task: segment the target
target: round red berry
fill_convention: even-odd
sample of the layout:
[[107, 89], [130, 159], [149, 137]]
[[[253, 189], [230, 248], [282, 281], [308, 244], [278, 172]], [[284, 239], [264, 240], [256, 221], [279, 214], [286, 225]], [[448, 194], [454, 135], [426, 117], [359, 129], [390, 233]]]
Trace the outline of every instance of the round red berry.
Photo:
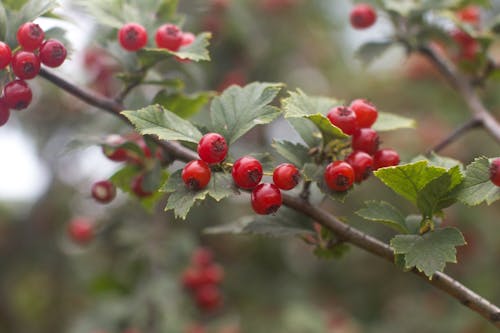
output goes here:
[[343, 106], [339, 106], [331, 109], [327, 115], [328, 118], [332, 124], [341, 129], [344, 133], [348, 135], [352, 135], [355, 131], [357, 127], [356, 120], [356, 115], [353, 110], [347, 107]]
[[284, 163], [279, 165], [274, 169], [273, 176], [273, 182], [276, 186], [282, 190], [290, 190], [297, 186], [298, 183], [300, 182], [301, 176], [299, 171], [295, 165], [288, 163]]
[[365, 99], [357, 99], [351, 102], [350, 107], [356, 115], [356, 122], [358, 128], [362, 128], [371, 127], [376, 121], [378, 116], [378, 112], [376, 108], [372, 103]]
[[183, 273], [181, 278], [181, 282], [184, 288], [192, 290], [194, 290], [200, 287], [203, 283], [202, 278], [202, 274], [201, 270], [197, 267], [188, 267]]
[[27, 22], [20, 26], [17, 32], [17, 38], [18, 42], [24, 50], [29, 51], [33, 51], [39, 48], [44, 40], [45, 34], [39, 25], [32, 22]]
[[280, 189], [276, 185], [267, 183], [263, 183], [254, 188], [251, 195], [251, 202], [253, 210], [258, 214], [265, 215], [271, 214], [276, 212], [280, 207], [282, 203], [282, 198]]
[[144, 198], [152, 195], [154, 193], [144, 188], [144, 175], [141, 174], [133, 178], [131, 185], [131, 189], [134, 194], [138, 197], [140, 198]]
[[500, 187], [500, 158], [496, 158], [491, 162], [489, 170], [490, 174], [490, 179], [493, 184]]
[[67, 55], [67, 51], [65, 46], [59, 41], [54, 39], [50, 39], [45, 41], [40, 48], [40, 59], [42, 63], [46, 66], [53, 68], [58, 67], [65, 61]]
[[380, 168], [394, 166], [398, 165], [400, 162], [400, 157], [398, 153], [394, 150], [390, 149], [381, 149], [374, 154], [374, 170], [378, 170]]
[[215, 264], [211, 264], [211, 265], [205, 267], [201, 269], [201, 280], [203, 284], [218, 284], [222, 282], [224, 277], [224, 272], [223, 268], [219, 265]]
[[120, 45], [127, 51], [136, 51], [144, 47], [147, 43], [148, 38], [146, 29], [142, 25], [135, 23], [128, 23], [121, 27], [118, 32], [118, 37]]
[[101, 181], [96, 182], [92, 185], [91, 192], [92, 196], [97, 202], [105, 204], [111, 202], [116, 196], [116, 188], [113, 184], [113, 183], [108, 180], [103, 180]]
[[372, 156], [362, 151], [354, 151], [346, 158], [346, 162], [350, 164], [354, 170], [355, 176], [355, 181], [359, 183], [369, 177], [372, 171], [374, 166], [374, 162]]
[[193, 264], [193, 265], [203, 267], [207, 266], [213, 263], [213, 253], [210, 249], [203, 247], [197, 249], [193, 252], [191, 260]]
[[225, 158], [228, 151], [228, 147], [226, 141], [223, 136], [217, 133], [209, 133], [204, 135], [201, 139], [198, 144], [198, 153], [201, 159], [207, 163], [211, 164], [218, 163], [222, 162]]
[[23, 79], [31, 79], [37, 76], [40, 70], [40, 60], [38, 56], [31, 52], [24, 51], [20, 51], [15, 53], [12, 59], [12, 68], [14, 73], [18, 78]]
[[2, 69], [6, 67], [6, 66], [10, 64], [12, 57], [12, 55], [10, 47], [5, 43], [0, 41], [0, 69]]
[[207, 311], [213, 311], [219, 308], [222, 304], [222, 297], [218, 287], [212, 285], [205, 285], [198, 288], [195, 292], [195, 298], [196, 302], [200, 309]]
[[116, 162], [122, 162], [127, 161], [128, 157], [128, 153], [126, 149], [117, 147], [124, 144], [128, 140], [119, 135], [115, 135], [110, 135], [105, 139], [105, 143], [102, 147], [102, 151], [105, 156], [109, 159]]
[[378, 150], [380, 139], [379, 141], [379, 136], [377, 132], [371, 128], [361, 128], [354, 133], [352, 137], [352, 150], [358, 150], [363, 151], [371, 155], [372, 155]]
[[250, 156], [245, 156], [236, 160], [232, 168], [232, 177], [234, 181], [237, 186], [243, 189], [252, 189], [259, 184], [261, 180], [263, 175], [263, 171], [261, 163], [256, 159]]
[[68, 233], [70, 238], [76, 243], [83, 245], [89, 243], [93, 239], [94, 235], [94, 225], [93, 221], [87, 218], [82, 217], [78, 217], [71, 220], [68, 226]]
[[211, 176], [211, 171], [207, 163], [201, 160], [195, 160], [186, 164], [182, 171], [182, 178], [188, 189], [195, 191], [205, 188], [208, 184], [210, 180]]
[[155, 41], [158, 48], [163, 48], [167, 49], [171, 51], [176, 51], [180, 48], [183, 39], [183, 35], [181, 29], [177, 26], [173, 24], [164, 24], [157, 29], [155, 36]]
[[339, 192], [347, 191], [353, 184], [355, 176], [354, 170], [351, 165], [344, 161], [334, 161], [327, 166], [325, 170], [324, 177], [325, 182], [328, 187], [333, 190]]
[[182, 39], [181, 46], [186, 46], [192, 44], [196, 38], [196, 37], [193, 33], [189, 32], [183, 32], [182, 35]]
[[469, 23], [473, 25], [477, 25], [479, 23], [480, 19], [480, 12], [479, 7], [471, 5], [465, 7], [457, 12], [457, 16], [461, 21]]
[[4, 100], [7, 105], [10, 109], [14, 109], [19, 110], [27, 108], [31, 102], [32, 98], [32, 92], [30, 88], [26, 82], [22, 80], [14, 80], [5, 85], [3, 92]]
[[2, 126], [7, 123], [8, 120], [10, 116], [10, 112], [9, 108], [5, 102], [3, 98], [0, 98], [0, 126]]
[[368, 4], [361, 3], [356, 5], [352, 10], [350, 14], [350, 22], [352, 26], [356, 29], [365, 29], [371, 27], [375, 22], [377, 18], [376, 12], [372, 6]]

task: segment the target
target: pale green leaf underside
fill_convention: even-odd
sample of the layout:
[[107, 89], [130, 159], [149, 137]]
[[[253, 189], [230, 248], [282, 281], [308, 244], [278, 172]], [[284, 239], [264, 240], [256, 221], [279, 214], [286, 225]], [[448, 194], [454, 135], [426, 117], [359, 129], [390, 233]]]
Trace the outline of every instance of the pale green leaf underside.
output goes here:
[[402, 233], [407, 233], [409, 232], [405, 222], [405, 217], [398, 209], [386, 202], [382, 201], [367, 201], [365, 203], [366, 207], [356, 211], [356, 214], [367, 220], [384, 224]]
[[283, 157], [288, 161], [292, 163], [299, 168], [303, 168], [301, 167], [310, 160], [309, 151], [307, 147], [299, 143], [295, 143], [288, 141], [285, 140], [281, 141], [274, 141], [272, 145], [275, 150]]

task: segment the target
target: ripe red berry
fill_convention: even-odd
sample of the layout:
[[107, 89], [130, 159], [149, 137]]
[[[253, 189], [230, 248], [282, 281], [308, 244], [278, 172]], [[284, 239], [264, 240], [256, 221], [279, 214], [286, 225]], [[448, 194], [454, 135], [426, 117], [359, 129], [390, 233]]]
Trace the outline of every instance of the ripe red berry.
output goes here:
[[234, 181], [237, 186], [243, 189], [252, 189], [259, 184], [261, 180], [263, 175], [263, 171], [261, 163], [256, 159], [250, 156], [245, 156], [236, 160], [232, 168], [232, 177]]
[[5, 102], [3, 98], [0, 98], [0, 126], [2, 126], [7, 123], [8, 120], [10, 116], [10, 112], [9, 108]]
[[135, 23], [128, 23], [121, 27], [118, 32], [118, 37], [120, 45], [127, 51], [136, 51], [144, 47], [147, 43], [148, 38], [146, 29], [142, 25]]
[[325, 182], [328, 187], [333, 190], [339, 192], [347, 191], [353, 184], [355, 176], [354, 170], [351, 165], [344, 161], [334, 161], [327, 166], [325, 170], [324, 177]]
[[211, 250], [207, 248], [203, 247], [200, 247], [193, 252], [191, 260], [193, 265], [201, 267], [210, 266], [213, 262], [213, 254]]
[[4, 86], [3, 92], [4, 100], [7, 105], [10, 109], [14, 109], [19, 110], [27, 108], [31, 102], [32, 98], [32, 93], [30, 88], [26, 82], [22, 80], [15, 80], [8, 83]]
[[211, 164], [218, 163], [222, 162], [225, 158], [228, 151], [228, 147], [226, 141], [223, 136], [217, 133], [209, 133], [204, 135], [201, 139], [198, 144], [198, 153], [201, 159], [207, 163]]
[[377, 18], [376, 12], [372, 6], [368, 4], [361, 3], [356, 5], [352, 10], [350, 14], [350, 22], [352, 26], [356, 29], [365, 29], [371, 27], [375, 22]]
[[207, 186], [210, 180], [211, 176], [211, 171], [207, 163], [201, 160], [195, 160], [186, 164], [182, 171], [182, 178], [188, 189], [195, 191], [201, 190]]
[[359, 183], [369, 177], [372, 171], [374, 166], [374, 162], [372, 156], [362, 151], [354, 151], [346, 158], [346, 162], [350, 164], [354, 170], [355, 176], [355, 181]]
[[122, 162], [127, 161], [128, 157], [128, 153], [126, 149], [122, 148], [117, 148], [118, 146], [123, 145], [126, 141], [126, 139], [119, 135], [109, 135], [105, 140], [105, 145], [102, 146], [102, 150], [104, 155], [109, 159], [116, 162]]
[[328, 118], [332, 124], [341, 129], [344, 133], [348, 135], [352, 135], [355, 131], [357, 127], [356, 120], [356, 115], [353, 110], [347, 107], [343, 106], [339, 106], [331, 109], [327, 115]]
[[490, 179], [493, 184], [500, 187], [500, 158], [496, 158], [491, 162], [489, 171], [490, 173]]
[[197, 267], [189, 267], [182, 273], [181, 282], [183, 287], [190, 290], [194, 290], [200, 287], [203, 283], [202, 278], [202, 274], [201, 270]]
[[282, 190], [290, 190], [294, 188], [300, 182], [301, 176], [299, 171], [295, 165], [288, 163], [279, 164], [275, 169], [273, 173], [273, 181], [276, 186]]
[[267, 183], [263, 183], [254, 188], [251, 195], [251, 202], [253, 210], [258, 214], [265, 215], [271, 214], [276, 212], [280, 207], [282, 203], [282, 198], [280, 189], [276, 185]]
[[40, 70], [40, 60], [38, 56], [31, 52], [24, 51], [20, 51], [15, 53], [12, 59], [12, 68], [14, 73], [18, 78], [23, 79], [31, 79], [37, 76]]
[[357, 99], [351, 102], [350, 107], [356, 115], [357, 128], [361, 128], [370, 127], [376, 122], [378, 116], [378, 112], [376, 108], [372, 103], [365, 99]]
[[32, 22], [27, 22], [20, 26], [17, 32], [17, 38], [18, 42], [24, 50], [29, 51], [33, 51], [40, 47], [44, 39], [45, 35], [44, 31], [40, 27], [39, 25]]
[[177, 51], [180, 47], [182, 43], [183, 38], [181, 29], [177, 26], [173, 24], [164, 24], [157, 29], [155, 36], [155, 41], [158, 48], [163, 48], [167, 49], [171, 51]]
[[352, 139], [352, 150], [358, 150], [363, 151], [371, 155], [375, 154], [379, 147], [379, 136], [377, 132], [371, 128], [360, 128], [353, 134]]
[[40, 48], [40, 59], [42, 63], [46, 66], [53, 68], [58, 67], [65, 61], [67, 55], [67, 51], [65, 46], [59, 41], [54, 39], [50, 39], [45, 41]]
[[11, 49], [10, 49], [9, 45], [5, 43], [0, 41], [0, 69], [2, 69], [6, 67], [6, 66], [10, 64], [12, 57]]
[[70, 238], [76, 243], [83, 245], [89, 243], [93, 239], [94, 235], [94, 223], [90, 219], [82, 217], [78, 217], [71, 220], [68, 226], [68, 233]]
[[211, 264], [211, 265], [201, 269], [201, 282], [204, 284], [217, 284], [221, 283], [224, 277], [224, 272], [223, 268], [219, 265], [215, 264]]
[[390, 149], [381, 149], [374, 154], [374, 170], [378, 170], [380, 168], [394, 166], [398, 165], [400, 161], [400, 157], [398, 153], [394, 150]]
[[134, 194], [138, 197], [140, 198], [144, 198], [152, 195], [154, 193], [144, 188], [144, 175], [142, 174], [133, 178], [131, 185], [131, 189]]
[[182, 35], [182, 39], [181, 46], [186, 46], [192, 44], [196, 38], [196, 37], [193, 33], [189, 32], [183, 32]]
[[472, 25], [476, 25], [479, 23], [480, 17], [480, 12], [479, 7], [471, 5], [465, 7], [457, 12], [457, 16], [461, 21], [472, 24]]
[[116, 196], [116, 188], [113, 184], [113, 183], [108, 180], [103, 180], [101, 181], [96, 182], [92, 185], [91, 192], [92, 196], [97, 202], [105, 204], [111, 202]]
[[218, 309], [222, 304], [222, 297], [218, 287], [212, 285], [205, 285], [198, 288], [195, 292], [195, 298], [196, 302], [200, 309], [207, 311], [212, 311]]

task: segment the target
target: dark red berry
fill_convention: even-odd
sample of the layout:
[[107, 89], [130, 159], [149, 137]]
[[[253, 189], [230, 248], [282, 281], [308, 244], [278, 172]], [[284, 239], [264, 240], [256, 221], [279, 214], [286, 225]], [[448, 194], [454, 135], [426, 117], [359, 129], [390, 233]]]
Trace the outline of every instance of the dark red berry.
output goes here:
[[394, 166], [398, 165], [400, 161], [400, 157], [398, 153], [394, 150], [390, 149], [381, 149], [374, 154], [374, 170], [378, 170], [380, 168]]
[[232, 176], [235, 183], [238, 187], [245, 189], [252, 189], [259, 184], [261, 180], [263, 175], [263, 171], [261, 163], [256, 159], [250, 156], [245, 156], [236, 160], [232, 168]]
[[177, 26], [173, 24], [164, 24], [158, 28], [156, 32], [155, 37], [156, 44], [158, 48], [163, 48], [167, 49], [171, 51], [176, 51], [180, 48], [183, 39], [183, 35], [181, 29]]
[[370, 127], [376, 122], [378, 116], [378, 112], [376, 108], [372, 103], [365, 99], [357, 99], [351, 102], [350, 107], [356, 115], [357, 128], [361, 128]]
[[279, 164], [275, 169], [273, 173], [273, 182], [276, 186], [282, 190], [290, 190], [294, 188], [300, 182], [301, 176], [299, 171], [295, 165], [288, 163]]
[[347, 190], [352, 187], [354, 181], [355, 175], [354, 170], [351, 165], [344, 161], [336, 161], [331, 163], [326, 167], [324, 175], [324, 179], [327, 186], [331, 189], [338, 192], [348, 191]]
[[352, 150], [358, 150], [363, 151], [371, 155], [372, 155], [378, 150], [379, 146], [379, 136], [377, 132], [371, 128], [361, 128], [354, 133], [352, 137]]
[[67, 51], [65, 46], [59, 41], [54, 39], [50, 39], [45, 41], [40, 48], [40, 59], [42, 63], [46, 66], [53, 68], [58, 67], [65, 61], [67, 55]]
[[282, 198], [280, 189], [276, 185], [267, 183], [263, 183], [254, 188], [251, 195], [251, 202], [253, 210], [258, 214], [265, 215], [271, 214], [276, 212], [280, 207], [282, 203]]
[[352, 10], [350, 14], [350, 22], [352, 26], [356, 29], [365, 29], [371, 27], [375, 22], [377, 18], [376, 12], [372, 6], [368, 4], [361, 3], [356, 5]]
[[203, 247], [200, 247], [193, 252], [191, 260], [193, 265], [201, 267], [204, 267], [209, 265], [213, 263], [213, 254], [211, 250], [207, 248]]
[[218, 287], [212, 285], [205, 285], [198, 288], [195, 292], [195, 298], [196, 302], [200, 309], [207, 311], [213, 311], [219, 308], [222, 304], [222, 297]]
[[10, 109], [14, 109], [19, 110], [27, 108], [31, 102], [32, 98], [32, 92], [30, 88], [26, 82], [22, 80], [14, 80], [5, 85], [3, 92], [4, 101]]
[[116, 188], [113, 184], [113, 183], [108, 180], [103, 180], [101, 181], [96, 182], [92, 185], [91, 192], [92, 196], [97, 202], [105, 204], [111, 202], [116, 196]]
[[207, 186], [210, 180], [211, 176], [211, 171], [207, 163], [201, 160], [195, 160], [186, 164], [182, 171], [182, 178], [188, 189], [195, 191], [201, 190]]
[[493, 184], [500, 187], [500, 158], [496, 158], [491, 162], [489, 171], [490, 173], [490, 179]]
[[12, 57], [12, 55], [10, 47], [5, 43], [0, 41], [0, 69], [2, 69], [6, 67], [6, 66], [10, 64]]
[[152, 195], [154, 193], [144, 188], [144, 175], [141, 174], [133, 178], [131, 185], [131, 189], [134, 194], [138, 197], [140, 198], [144, 198]]
[[12, 59], [12, 68], [14, 73], [18, 78], [23, 79], [31, 79], [37, 76], [40, 70], [40, 60], [38, 56], [31, 52], [24, 51], [20, 51], [15, 53]]
[[70, 238], [76, 243], [83, 245], [89, 243], [93, 239], [94, 235], [94, 222], [87, 218], [82, 217], [78, 217], [71, 220], [68, 226], [68, 233]]
[[102, 147], [103, 154], [109, 159], [116, 162], [122, 162], [127, 161], [128, 157], [128, 153], [126, 149], [122, 148], [116, 148], [119, 146], [124, 144], [127, 140], [119, 135], [111, 135], [106, 138], [105, 143]]
[[3, 98], [0, 98], [0, 126], [2, 126], [7, 123], [8, 120], [10, 116], [10, 112], [9, 108], [5, 102]]
[[148, 38], [146, 29], [142, 25], [135, 23], [128, 23], [121, 27], [118, 32], [118, 37], [120, 45], [127, 51], [136, 51], [144, 47], [147, 43]]
[[369, 177], [372, 171], [374, 166], [374, 162], [372, 156], [362, 151], [354, 151], [346, 158], [346, 162], [350, 164], [354, 170], [355, 176], [355, 181], [359, 183]]
[[225, 158], [228, 151], [228, 147], [226, 141], [223, 136], [217, 133], [209, 133], [204, 135], [201, 139], [198, 144], [198, 153], [201, 159], [207, 163], [211, 164], [218, 163], [222, 162]]
[[223, 280], [224, 276], [224, 272], [223, 268], [219, 265], [215, 264], [211, 264], [211, 265], [205, 267], [201, 269], [201, 283], [204, 284], [212, 284], [212, 285], [221, 283]]
[[352, 135], [355, 131], [357, 127], [356, 120], [356, 115], [353, 110], [347, 107], [343, 106], [339, 106], [331, 109], [327, 115], [328, 118], [332, 124], [341, 129], [344, 133], [348, 135]]
[[40, 27], [39, 25], [32, 22], [27, 22], [20, 26], [17, 32], [17, 38], [18, 42], [24, 50], [29, 51], [33, 51], [40, 47], [44, 39], [45, 35], [44, 31]]

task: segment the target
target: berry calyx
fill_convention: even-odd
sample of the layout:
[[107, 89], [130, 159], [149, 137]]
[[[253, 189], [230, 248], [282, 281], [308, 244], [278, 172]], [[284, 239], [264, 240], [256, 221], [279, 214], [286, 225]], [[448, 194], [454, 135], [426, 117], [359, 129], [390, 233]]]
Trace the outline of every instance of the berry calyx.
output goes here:
[[363, 151], [371, 155], [375, 154], [379, 147], [380, 140], [377, 132], [371, 128], [360, 128], [353, 134], [352, 139], [352, 150], [358, 150]]
[[353, 28], [358, 29], [365, 29], [371, 27], [375, 22], [377, 18], [376, 12], [372, 6], [368, 4], [361, 3], [356, 5], [352, 10], [350, 14], [350, 22]]
[[138, 197], [140, 198], [144, 198], [152, 195], [154, 193], [144, 188], [144, 175], [142, 174], [133, 178], [131, 185], [131, 189], [134, 194]]
[[120, 44], [125, 50], [133, 52], [138, 50], [144, 47], [147, 43], [148, 38], [146, 29], [142, 25], [135, 23], [128, 23], [121, 27], [118, 32], [118, 39]]
[[59, 67], [65, 60], [67, 55], [67, 51], [65, 46], [59, 41], [54, 39], [50, 39], [45, 41], [40, 48], [40, 52], [39, 56], [42, 63], [46, 66], [53, 68]]
[[4, 100], [7, 105], [10, 109], [14, 109], [19, 110], [27, 108], [31, 102], [32, 98], [32, 92], [30, 88], [26, 82], [22, 80], [14, 80], [5, 85], [3, 91]]
[[186, 164], [182, 171], [182, 178], [188, 189], [195, 191], [201, 190], [207, 186], [210, 180], [211, 176], [211, 171], [207, 163], [201, 160], [195, 160]]
[[500, 187], [500, 158], [496, 158], [491, 162], [489, 170], [490, 175], [490, 179], [493, 184]]
[[0, 126], [2, 126], [7, 123], [8, 120], [10, 116], [10, 112], [9, 108], [5, 102], [3, 98], [0, 98]]
[[274, 213], [279, 209], [282, 203], [282, 198], [280, 189], [276, 185], [267, 183], [263, 183], [254, 188], [251, 195], [251, 202], [253, 210], [258, 214], [262, 215], [266, 215]]
[[12, 59], [12, 68], [14, 73], [18, 78], [23, 79], [31, 79], [37, 76], [40, 70], [40, 60], [38, 56], [31, 52], [24, 51], [20, 51], [15, 53]]
[[158, 48], [163, 48], [167, 49], [171, 51], [176, 51], [180, 48], [183, 39], [183, 35], [181, 29], [177, 26], [173, 24], [165, 24], [161, 26], [156, 30], [155, 41]]
[[116, 188], [112, 182], [108, 180], [104, 180], [96, 182], [92, 185], [91, 191], [91, 195], [97, 202], [101, 203], [106, 204], [112, 201], [116, 196]]
[[24, 50], [29, 51], [33, 51], [39, 48], [44, 40], [45, 34], [39, 25], [32, 22], [27, 22], [20, 26], [17, 32], [17, 38], [18, 42]]
[[222, 162], [225, 158], [228, 151], [228, 147], [226, 141], [223, 136], [217, 133], [209, 133], [204, 135], [201, 139], [198, 144], [198, 153], [201, 159], [207, 163], [211, 164], [218, 163]]
[[380, 168], [394, 166], [398, 165], [400, 162], [400, 157], [398, 153], [394, 150], [392, 149], [381, 149], [375, 153], [373, 158], [374, 160], [374, 170], [378, 170]]
[[2, 69], [9, 65], [11, 61], [12, 57], [12, 53], [10, 48], [8, 44], [5, 43], [0, 41], [0, 69]]
[[358, 183], [364, 180], [369, 177], [373, 169], [374, 165], [373, 159], [370, 155], [365, 152], [361, 151], [354, 151], [346, 158], [346, 162], [350, 164], [354, 170], [355, 176], [355, 181]]
[[232, 168], [232, 177], [235, 184], [239, 187], [243, 189], [252, 189], [259, 184], [261, 180], [263, 175], [263, 171], [261, 163], [256, 159], [250, 156], [245, 156], [236, 160]]
[[354, 170], [351, 165], [344, 161], [336, 161], [331, 163], [326, 167], [324, 175], [324, 179], [327, 186], [331, 189], [338, 192], [348, 191], [347, 190], [352, 187], [355, 178], [355, 174]]
[[358, 128], [371, 127], [376, 121], [378, 116], [378, 112], [376, 108], [372, 103], [365, 99], [357, 99], [351, 102], [350, 107], [356, 115], [356, 120]]
[[76, 243], [81, 244], [79, 245], [84, 245], [88, 243], [93, 239], [94, 235], [94, 223], [90, 219], [82, 217], [78, 217], [71, 220], [68, 226], [68, 234], [71, 239]]
[[356, 115], [353, 110], [347, 107], [343, 106], [338, 106], [331, 109], [327, 115], [327, 117], [333, 125], [341, 129], [344, 133], [348, 135], [352, 135], [355, 131], [357, 127], [356, 119]]
[[274, 169], [273, 176], [273, 182], [276, 186], [282, 190], [290, 190], [297, 186], [298, 183], [300, 182], [301, 176], [299, 171], [295, 165], [288, 163], [284, 163], [279, 165]]

